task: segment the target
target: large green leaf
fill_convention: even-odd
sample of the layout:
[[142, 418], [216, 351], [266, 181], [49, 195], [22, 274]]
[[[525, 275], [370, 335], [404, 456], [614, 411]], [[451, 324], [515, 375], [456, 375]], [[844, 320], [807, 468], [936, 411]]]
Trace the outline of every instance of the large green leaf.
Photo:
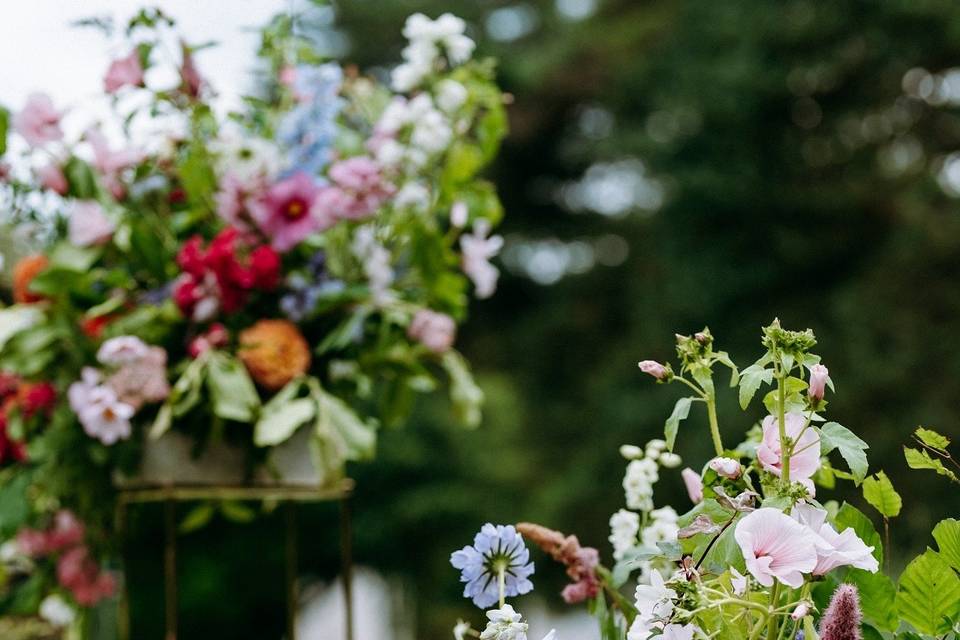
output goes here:
[[690, 408], [694, 398], [690, 397], [684, 397], [677, 401], [671, 414], [665, 422], [664, 433], [668, 449], [672, 452], [680, 423], [688, 417]]
[[944, 559], [937, 553], [929, 548], [925, 553], [913, 560], [906, 568], [901, 576], [896, 601], [900, 618], [909, 623], [919, 632], [932, 635], [940, 635], [949, 632], [951, 628], [950, 619], [960, 614], [960, 580]]
[[867, 443], [858, 437], [848, 429], [835, 422], [827, 422], [820, 427], [821, 445], [821, 451], [824, 456], [836, 449], [847, 463], [857, 485], [864, 480], [868, 470], [868, 463], [865, 451], [868, 447]]
[[915, 437], [926, 445], [935, 449], [944, 450], [949, 446], [951, 442], [949, 438], [931, 429], [919, 427], [914, 432]]
[[886, 518], [897, 517], [902, 507], [902, 500], [889, 479], [883, 471], [879, 471], [878, 473], [864, 480], [862, 487], [864, 498]]
[[214, 414], [225, 419], [248, 423], [253, 421], [260, 406], [259, 397], [246, 369], [236, 358], [219, 352], [212, 353], [207, 368], [207, 384]]
[[851, 527], [857, 535], [866, 545], [874, 547], [873, 555], [881, 565], [883, 561], [883, 546], [880, 535], [876, 530], [871, 520], [859, 510], [848, 503], [844, 503], [838, 511], [834, 519], [834, 523], [839, 532]]
[[257, 446], [273, 446], [285, 441], [293, 435], [297, 428], [314, 418], [317, 408], [316, 402], [311, 398], [299, 398], [290, 400], [273, 407], [267, 405], [255, 426], [254, 433], [254, 441]]
[[773, 377], [773, 370], [765, 368], [758, 364], [754, 364], [740, 372], [739, 383], [739, 402], [742, 409], [746, 409], [752, 399], [763, 383], [771, 384]]
[[960, 572], [960, 523], [955, 519], [945, 519], [938, 523], [933, 530], [933, 536], [937, 542], [941, 557], [956, 570]]
[[872, 573], [861, 569], [851, 569], [844, 580], [852, 582], [857, 586], [859, 592], [862, 611], [867, 620], [876, 626], [887, 631], [895, 631], [898, 625], [898, 621], [895, 604], [896, 588], [892, 580], [881, 572]]

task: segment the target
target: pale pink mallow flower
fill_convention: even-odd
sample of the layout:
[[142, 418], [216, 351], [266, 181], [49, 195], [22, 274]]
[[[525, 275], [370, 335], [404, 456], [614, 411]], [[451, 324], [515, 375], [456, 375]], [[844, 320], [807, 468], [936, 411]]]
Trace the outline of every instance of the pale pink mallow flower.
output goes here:
[[81, 380], [72, 384], [68, 390], [68, 396], [71, 408], [76, 414], [88, 436], [99, 439], [104, 445], [111, 445], [122, 439], [130, 438], [132, 430], [130, 420], [135, 411], [132, 406], [119, 400], [115, 391], [109, 387], [101, 384], [100, 373], [94, 369], [88, 367], [83, 370]]
[[29, 96], [23, 109], [14, 116], [13, 127], [31, 146], [36, 147], [44, 144], [62, 139], [63, 133], [60, 124], [62, 113], [55, 108], [48, 95], [40, 93], [34, 93]]
[[115, 93], [124, 86], [142, 86], [144, 81], [144, 71], [140, 61], [139, 51], [135, 48], [127, 56], [112, 61], [104, 77], [104, 89], [106, 93]]
[[395, 191], [394, 187], [383, 179], [379, 164], [371, 158], [364, 156], [358, 156], [334, 163], [327, 174], [333, 183], [323, 188], [319, 193], [314, 209], [314, 215], [329, 226], [339, 220], [359, 220], [374, 214]]
[[797, 503], [790, 512], [793, 519], [808, 528], [813, 533], [817, 554], [817, 563], [812, 572], [815, 575], [823, 575], [840, 566], [850, 566], [876, 573], [880, 566], [873, 554], [874, 547], [866, 545], [856, 534], [852, 527], [838, 533], [827, 521], [827, 512], [810, 504]]
[[709, 468], [716, 472], [721, 477], [729, 479], [736, 479], [742, 474], [742, 468], [740, 462], [734, 459], [726, 457], [716, 457], [708, 463]]
[[461, 236], [460, 242], [462, 253], [462, 269], [474, 284], [477, 297], [482, 299], [490, 297], [495, 292], [500, 271], [490, 263], [490, 259], [496, 255], [503, 246], [503, 239], [500, 235], [489, 236], [490, 226], [488, 221], [481, 219], [474, 224], [473, 233]]
[[454, 342], [456, 331], [456, 324], [452, 316], [427, 309], [421, 309], [415, 314], [407, 331], [409, 337], [420, 342], [431, 351], [438, 354], [448, 351]]
[[810, 369], [810, 378], [808, 388], [808, 394], [811, 399], [818, 401], [823, 399], [827, 382], [829, 378], [829, 370], [821, 364], [814, 364]]
[[76, 201], [72, 206], [68, 223], [68, 236], [71, 244], [80, 247], [86, 247], [105, 244], [110, 241], [116, 228], [114, 223], [105, 213], [102, 206], [97, 201], [89, 200], [87, 201]]
[[734, 535], [744, 557], [747, 569], [760, 584], [766, 587], [772, 586], [775, 579], [792, 588], [799, 588], [804, 582], [803, 574], [811, 572], [817, 566], [817, 550], [815, 544], [815, 535], [806, 527], [777, 509], [767, 507], [751, 512], [738, 523]]
[[658, 380], [662, 380], [666, 378], [668, 370], [664, 365], [654, 360], [643, 360], [638, 363], [641, 371], [652, 376]]
[[692, 624], [678, 624], [673, 623], [665, 625], [661, 636], [661, 640], [693, 640], [694, 635], [698, 628]]
[[[806, 418], [800, 412], [788, 412], [785, 417], [785, 434], [795, 442], [793, 452], [790, 458], [790, 481], [803, 483], [812, 497], [816, 492], [811, 478], [820, 468], [820, 447], [819, 436], [814, 428], [804, 429], [806, 425]], [[782, 475], [782, 452], [777, 417], [770, 415], [763, 420], [762, 426], [763, 438], [757, 450], [757, 457], [764, 469], [778, 477]]]
[[300, 171], [271, 185], [262, 197], [255, 202], [251, 202], [250, 212], [260, 228], [271, 240], [271, 245], [277, 252], [287, 252], [297, 245], [308, 236], [324, 228], [320, 221], [312, 210], [320, 189], [312, 178], [304, 172]]
[[55, 163], [50, 163], [37, 170], [37, 177], [41, 186], [62, 196], [67, 194], [69, 187], [68, 181], [59, 165]]
[[681, 476], [691, 501], [695, 504], [702, 502], [703, 498], [703, 485], [701, 477], [697, 472], [689, 468], [684, 468], [681, 472]]
[[731, 584], [735, 596], [742, 596], [747, 591], [748, 583], [748, 578], [739, 572], [736, 568], [731, 566], [730, 568], [731, 580]]

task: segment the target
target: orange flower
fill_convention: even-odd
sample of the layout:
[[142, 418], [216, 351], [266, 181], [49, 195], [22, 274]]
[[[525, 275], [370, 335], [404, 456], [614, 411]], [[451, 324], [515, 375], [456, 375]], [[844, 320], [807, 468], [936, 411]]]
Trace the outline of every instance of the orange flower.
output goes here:
[[15, 266], [13, 272], [13, 280], [14, 300], [18, 303], [29, 303], [38, 302], [44, 297], [30, 291], [29, 287], [34, 278], [48, 266], [48, 259], [43, 254], [38, 254], [22, 258]]
[[310, 349], [305, 339], [296, 326], [287, 320], [276, 319], [259, 321], [239, 334], [240, 347], [238, 354], [256, 383], [269, 390], [279, 389], [308, 370], [311, 360]]

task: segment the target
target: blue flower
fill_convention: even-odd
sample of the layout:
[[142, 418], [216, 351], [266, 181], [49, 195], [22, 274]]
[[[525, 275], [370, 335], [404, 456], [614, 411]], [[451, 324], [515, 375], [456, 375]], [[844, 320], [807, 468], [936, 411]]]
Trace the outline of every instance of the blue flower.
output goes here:
[[325, 268], [326, 262], [325, 255], [321, 250], [311, 258], [308, 267], [308, 275], [293, 273], [287, 279], [288, 292], [280, 300], [280, 308], [290, 320], [299, 323], [311, 317], [317, 309], [318, 304], [323, 300], [333, 298], [342, 293], [346, 287], [345, 283], [338, 279], [331, 279]]
[[289, 173], [304, 171], [311, 175], [319, 173], [331, 159], [333, 146], [337, 132], [336, 119], [339, 114], [343, 101], [338, 95], [342, 81], [342, 71], [338, 65], [331, 63], [318, 66], [298, 66], [296, 70], [294, 91], [300, 101], [298, 105], [283, 117], [278, 128], [277, 137], [289, 152]]
[[480, 532], [476, 535], [472, 546], [467, 546], [451, 555], [451, 563], [453, 567], [461, 570], [461, 581], [466, 583], [463, 595], [471, 599], [476, 606], [484, 609], [498, 602], [500, 596], [499, 585], [499, 573], [504, 572], [504, 596], [515, 596], [527, 593], [533, 589], [533, 585], [529, 578], [534, 572], [534, 564], [529, 561], [529, 552], [525, 546], [522, 536], [511, 526], [495, 525], [488, 523], [483, 526]]

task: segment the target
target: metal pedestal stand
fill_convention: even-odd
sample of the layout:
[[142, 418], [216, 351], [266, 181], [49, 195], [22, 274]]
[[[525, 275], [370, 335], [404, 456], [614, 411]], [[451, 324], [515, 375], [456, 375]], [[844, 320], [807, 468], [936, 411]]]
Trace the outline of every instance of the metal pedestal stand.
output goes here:
[[[271, 500], [283, 503], [286, 537], [286, 560], [287, 640], [296, 640], [296, 618], [298, 599], [297, 567], [298, 559], [298, 544], [296, 528], [296, 504], [308, 502], [338, 501], [341, 505], [340, 540], [345, 609], [345, 639], [353, 639], [352, 580], [352, 554], [349, 499], [354, 486], [353, 480], [345, 479], [334, 485], [325, 487], [313, 487], [302, 485], [251, 485], [247, 486], [126, 484], [119, 490], [117, 506], [117, 526], [121, 539], [125, 534], [128, 505], [138, 503], [164, 503], [164, 560], [165, 640], [177, 640], [177, 563], [176, 539], [177, 535], [176, 506], [178, 502], [202, 500], [232, 500], [255, 501]], [[119, 605], [119, 628], [121, 640], [130, 640], [129, 603], [127, 589], [124, 582]]]

